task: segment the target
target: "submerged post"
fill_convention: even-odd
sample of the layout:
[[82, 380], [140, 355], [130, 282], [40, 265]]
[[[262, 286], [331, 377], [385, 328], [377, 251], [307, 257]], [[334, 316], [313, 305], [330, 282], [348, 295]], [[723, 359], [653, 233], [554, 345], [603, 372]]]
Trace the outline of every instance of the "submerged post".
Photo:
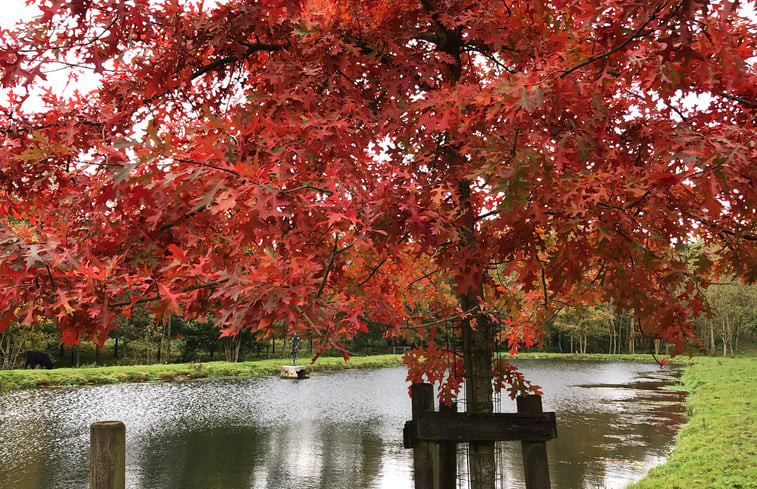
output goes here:
[[[457, 485], [457, 442], [448, 440], [439, 442], [439, 468], [440, 474], [439, 489], [456, 489]], [[457, 413], [457, 403], [452, 403], [451, 407], [440, 403], [439, 412]]]
[[[417, 440], [414, 444], [414, 465], [415, 489], [437, 489], [439, 486], [439, 458], [438, 443], [431, 441], [425, 441]], [[411, 385], [412, 410], [413, 420], [417, 420], [423, 412], [434, 411], [434, 400], [433, 387], [431, 384], [422, 383]]]
[[[521, 440], [523, 458], [525, 482], [526, 489], [550, 489], [550, 484], [549, 471], [545, 441], [529, 441]], [[542, 414], [542, 406], [541, 397], [537, 395], [528, 395], [517, 397], [517, 408], [518, 414], [531, 415], [538, 415]]]
[[117, 420], [92, 423], [90, 431], [90, 489], [125, 489], [125, 425]]
[[454, 407], [446, 408], [442, 405], [438, 412], [434, 411], [433, 387], [429, 384], [413, 384], [411, 388], [413, 420], [405, 423], [403, 434], [404, 448], [414, 448], [415, 489], [453, 489], [456, 485], [456, 445], [460, 443], [510, 441], [520, 440], [522, 444], [526, 489], [549, 489], [550, 484], [545, 441], [557, 438], [556, 418], [554, 412], [543, 413], [540, 396], [527, 396], [518, 398], [518, 413], [458, 413]]

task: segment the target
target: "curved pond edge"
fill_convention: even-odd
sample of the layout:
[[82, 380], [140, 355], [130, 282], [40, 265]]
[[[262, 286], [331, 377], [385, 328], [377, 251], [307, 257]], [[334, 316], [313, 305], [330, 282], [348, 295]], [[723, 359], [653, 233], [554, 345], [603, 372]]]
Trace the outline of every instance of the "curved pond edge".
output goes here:
[[663, 464], [655, 467], [640, 481], [628, 487], [628, 489], [684, 489], [696, 488], [719, 489], [757, 489], [757, 395], [757, 358], [700, 358], [694, 359], [685, 369], [682, 377], [683, 385], [690, 393], [686, 402], [689, 418], [679, 433], [674, 450]]

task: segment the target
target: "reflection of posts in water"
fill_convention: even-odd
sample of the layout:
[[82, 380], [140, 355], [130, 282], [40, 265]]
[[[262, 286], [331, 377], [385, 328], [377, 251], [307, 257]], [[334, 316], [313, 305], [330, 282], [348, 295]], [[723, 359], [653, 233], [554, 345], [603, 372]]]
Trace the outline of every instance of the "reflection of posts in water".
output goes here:
[[293, 335], [292, 342], [292, 365], [296, 367], [296, 363], [298, 354], [301, 344], [301, 340], [297, 334], [296, 333]]
[[416, 489], [457, 487], [455, 444], [465, 442], [522, 441], [525, 489], [549, 489], [550, 484], [546, 448], [546, 441], [557, 437], [555, 412], [542, 412], [541, 397], [534, 395], [518, 397], [518, 413], [458, 413], [453, 409], [434, 410], [434, 394], [432, 384], [415, 384], [411, 386], [412, 411], [413, 419], [405, 424], [403, 439], [405, 448], [414, 448], [413, 461]]

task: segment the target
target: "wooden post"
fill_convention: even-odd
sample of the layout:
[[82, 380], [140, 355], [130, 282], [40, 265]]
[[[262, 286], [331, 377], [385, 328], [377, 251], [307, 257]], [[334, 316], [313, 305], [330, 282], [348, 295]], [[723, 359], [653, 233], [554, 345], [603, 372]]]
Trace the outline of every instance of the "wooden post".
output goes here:
[[[414, 444], [414, 467], [415, 489], [439, 489], [439, 456], [438, 443], [431, 441], [416, 440]], [[434, 402], [433, 385], [424, 383], [422, 384], [413, 384], [411, 387], [412, 409], [413, 420], [417, 419], [421, 413], [428, 411], [434, 411]]]
[[[439, 489], [456, 489], [457, 485], [457, 443], [454, 441], [443, 441], [439, 443]], [[457, 413], [457, 403], [453, 403], [450, 407], [440, 403], [439, 411]]]
[[90, 489], [125, 489], [125, 425], [118, 421], [93, 422], [90, 432]]
[[[549, 470], [546, 449], [546, 442], [542, 441], [521, 441], [522, 449], [526, 489], [549, 489], [550, 485]], [[529, 395], [517, 397], [517, 408], [518, 414], [533, 415], [542, 414], [542, 406], [541, 397], [536, 395]]]
[[[434, 411], [433, 387], [429, 384], [413, 384], [411, 390], [413, 419], [405, 424], [403, 435], [404, 448], [414, 448], [415, 489], [450, 489], [456, 487], [457, 467], [456, 443], [488, 443], [493, 445], [495, 441], [511, 441], [520, 440], [522, 444], [526, 489], [549, 489], [550, 485], [545, 441], [557, 438], [556, 418], [553, 412], [543, 413], [540, 396], [518, 397], [518, 413], [456, 413], [456, 407], [448, 408], [441, 406], [439, 412]], [[471, 482], [480, 483], [481, 479], [471, 478]]]

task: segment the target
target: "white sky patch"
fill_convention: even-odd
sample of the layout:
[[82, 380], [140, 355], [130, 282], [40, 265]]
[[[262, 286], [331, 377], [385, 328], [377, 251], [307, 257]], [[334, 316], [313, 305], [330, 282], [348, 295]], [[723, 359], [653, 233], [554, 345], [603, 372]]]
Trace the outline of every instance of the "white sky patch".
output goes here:
[[[43, 68], [47, 81], [38, 81], [29, 92], [29, 97], [24, 103], [21, 109], [27, 112], [36, 112], [44, 110], [43, 95], [46, 90], [65, 99], [74, 96], [77, 91], [85, 95], [98, 87], [102, 77], [91, 69], [68, 66], [64, 63], [49, 62]], [[30, 20], [41, 14], [37, 6], [26, 6], [26, 0], [2, 0], [3, 13], [0, 17], [0, 29], [7, 30], [12, 30], [22, 23]], [[216, 6], [225, 2], [225, 0], [203, 0], [203, 10], [207, 12]], [[0, 103], [7, 103], [7, 91], [0, 88]], [[64, 61], [74, 65], [79, 64], [77, 59], [68, 58]], [[107, 70], [112, 68], [112, 63], [106, 63], [104, 67]], [[75, 78], [69, 79], [71, 73], [75, 74]]]
[[34, 7], [27, 6], [24, 0], [4, 0], [2, 5], [3, 9], [3, 14], [0, 18], [0, 28], [8, 29], [12, 27], [20, 21], [32, 18], [39, 10]]

